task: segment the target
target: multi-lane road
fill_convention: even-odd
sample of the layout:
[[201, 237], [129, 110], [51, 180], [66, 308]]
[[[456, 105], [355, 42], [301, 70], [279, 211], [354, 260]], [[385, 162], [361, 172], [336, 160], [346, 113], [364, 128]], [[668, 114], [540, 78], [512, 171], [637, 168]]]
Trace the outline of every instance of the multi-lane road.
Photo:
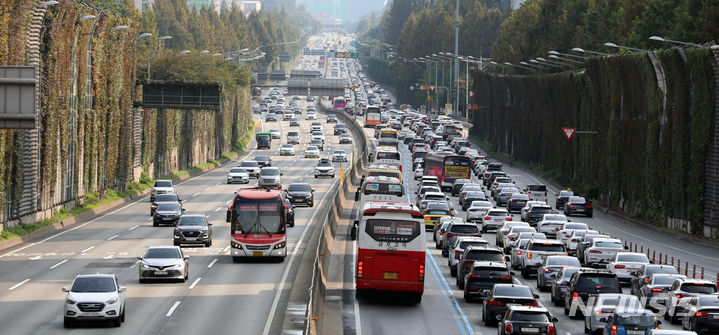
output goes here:
[[[115, 273], [127, 290], [126, 321], [121, 328], [97, 329], [97, 325], [79, 326], [69, 332], [86, 333], [108, 332], [119, 334], [188, 334], [207, 333], [218, 334], [241, 333], [245, 334], [280, 333], [289, 291], [297, 269], [298, 261], [315, 226], [317, 208], [325, 202], [326, 192], [340, 179], [314, 179], [314, 168], [318, 159], [303, 159], [303, 149], [310, 141], [309, 122], [302, 114], [300, 127], [289, 127], [289, 122], [264, 123], [264, 115], [256, 115], [263, 130], [280, 129], [282, 140], [273, 140], [271, 150], [254, 150], [255, 142], [249, 144], [249, 153], [217, 169], [178, 183], [177, 188], [187, 214], [205, 214], [213, 224], [213, 245], [209, 248], [182, 247], [189, 258], [189, 280], [184, 283], [167, 282], [138, 284], [138, 256], [142, 256], [148, 246], [172, 245], [173, 227], [152, 227], [149, 197], [144, 197], [88, 222], [46, 238], [0, 254], [0, 322], [4, 334], [40, 334], [63, 333], [62, 311], [65, 295], [60, 289], [70, 285], [77, 274], [100, 273]], [[225, 211], [236, 189], [247, 185], [226, 185], [227, 170], [239, 161], [252, 159], [256, 155], [270, 155], [273, 165], [281, 168], [284, 188], [292, 182], [310, 182], [315, 191], [315, 208], [295, 208], [296, 226], [288, 229], [288, 256], [283, 263], [258, 261], [233, 264], [229, 253], [229, 224], [225, 222]], [[352, 152], [352, 145], [339, 145], [331, 124], [326, 124], [326, 115], [318, 114], [318, 121], [322, 123], [326, 142], [322, 157], [330, 157], [334, 148]], [[291, 129], [300, 131], [301, 143], [296, 146], [296, 156], [279, 156], [279, 147], [286, 142], [286, 133]], [[305, 110], [306, 104], [303, 99], [298, 105]], [[249, 186], [256, 185], [256, 180], [252, 179]]]

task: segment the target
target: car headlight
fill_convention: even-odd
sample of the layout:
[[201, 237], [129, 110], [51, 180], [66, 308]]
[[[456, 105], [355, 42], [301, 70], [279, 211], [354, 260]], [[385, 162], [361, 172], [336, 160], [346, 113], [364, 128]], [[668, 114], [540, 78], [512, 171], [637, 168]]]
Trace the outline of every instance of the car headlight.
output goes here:
[[168, 267], [170, 269], [177, 269], [181, 267], [181, 264], [175, 264]]
[[73, 305], [77, 302], [69, 298], [66, 298], [65, 302], [68, 304]]
[[111, 305], [117, 302], [118, 301], [118, 297], [116, 297], [118, 296], [114, 297], [110, 299], [106, 302], [109, 305]]
[[284, 242], [281, 242], [275, 245], [273, 249], [280, 249], [285, 248], [286, 244], [286, 242], [282, 241]]
[[294, 197], [290, 194], [288, 194], [285, 196], [289, 199], [292, 199]]

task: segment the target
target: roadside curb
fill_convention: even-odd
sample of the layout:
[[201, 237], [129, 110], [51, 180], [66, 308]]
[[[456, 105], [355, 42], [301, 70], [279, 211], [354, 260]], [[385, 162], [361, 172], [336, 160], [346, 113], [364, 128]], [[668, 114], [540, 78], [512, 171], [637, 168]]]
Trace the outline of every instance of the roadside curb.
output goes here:
[[[112, 202], [81, 213], [63, 220], [58, 223], [46, 226], [25, 235], [8, 239], [4, 241], [0, 241], [0, 252], [5, 252], [25, 244], [34, 242], [55, 233], [72, 228], [77, 225], [100, 217], [126, 204], [136, 202], [150, 194], [151, 187], [141, 192]], [[183, 181], [202, 174], [219, 168], [231, 163], [246, 152], [244, 151], [234, 155], [224, 162], [219, 162], [205, 168], [190, 172], [182, 176], [172, 179], [173, 183]]]

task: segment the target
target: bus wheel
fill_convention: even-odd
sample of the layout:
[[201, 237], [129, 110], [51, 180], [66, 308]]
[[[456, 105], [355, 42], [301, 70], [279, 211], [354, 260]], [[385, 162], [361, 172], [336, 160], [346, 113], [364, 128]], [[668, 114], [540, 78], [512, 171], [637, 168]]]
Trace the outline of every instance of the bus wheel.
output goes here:
[[240, 257], [232, 257], [233, 263], [240, 263]]
[[278, 257], [277, 259], [279, 263], [280, 263], [284, 262], [285, 258], [285, 256], [280, 256], [282, 257]]
[[422, 293], [416, 293], [413, 298], [412, 301], [412, 302], [416, 304], [420, 304], [422, 300]]

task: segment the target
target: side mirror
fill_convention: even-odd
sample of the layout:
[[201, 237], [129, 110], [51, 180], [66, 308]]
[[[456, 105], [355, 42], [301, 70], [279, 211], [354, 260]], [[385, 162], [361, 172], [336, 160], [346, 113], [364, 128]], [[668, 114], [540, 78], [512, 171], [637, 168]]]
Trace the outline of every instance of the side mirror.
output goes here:
[[63, 286], [62, 291], [67, 293], [68, 292], [70, 291], [68, 287], [64, 287]]
[[659, 325], [663, 324], [662, 323], [662, 321], [658, 320], [656, 320], [656, 324]]
[[191, 257], [186, 255], [184, 256], [183, 257], [184, 260], [187, 260]]
[[607, 322], [607, 318], [605, 317], [603, 317], [599, 319], [600, 324], [601, 323], [605, 323]]
[[352, 240], [356, 240], [357, 238], [358, 229], [359, 221], [354, 221], [350, 231], [350, 239]]
[[654, 264], [654, 261], [650, 260], [649, 262], [650, 264]]
[[232, 214], [231, 210], [227, 210], [226, 213], [226, 222], [231, 222]]
[[506, 257], [505, 255], [505, 261], [507, 262], [511, 262], [511, 257], [507, 255]]
[[182, 208], [181, 211], [183, 213], [187, 210], [184, 208]]
[[534, 293], [533, 295], [535, 299], [539, 299], [540, 298], [539, 294]]
[[123, 286], [120, 286], [119, 288], [119, 292], [126, 292], [127, 288]]
[[207, 224], [208, 226], [212, 226], [214, 224], [209, 222]]
[[511, 276], [515, 276], [517, 274], [515, 272], [511, 271], [510, 274]]
[[496, 315], [495, 318], [497, 321], [501, 321], [502, 319], [502, 315]]
[[625, 251], [626, 250], [629, 250], [629, 246], [624, 246]]
[[284, 175], [282, 174], [284, 173], [280, 173], [280, 176]]
[[551, 321], [554, 323], [558, 323], [559, 321], [560, 320], [556, 317], [552, 317]]
[[557, 274], [558, 273], [552, 273], [551, 275], [550, 273], [550, 278], [556, 278]]

